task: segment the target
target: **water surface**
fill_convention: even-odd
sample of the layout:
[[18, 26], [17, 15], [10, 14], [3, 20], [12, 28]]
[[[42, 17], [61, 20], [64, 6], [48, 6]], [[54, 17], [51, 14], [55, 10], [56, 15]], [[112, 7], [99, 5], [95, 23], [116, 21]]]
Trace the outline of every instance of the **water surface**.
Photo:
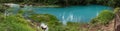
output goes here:
[[99, 5], [90, 5], [84, 6], [78, 5], [80, 6], [70, 6], [58, 8], [54, 8], [46, 7], [47, 8], [43, 7], [45, 8], [35, 7], [27, 7], [23, 9], [25, 10], [29, 10], [27, 9], [31, 10], [31, 8], [34, 12], [35, 10], [35, 13], [42, 14], [50, 14], [54, 15], [61, 21], [65, 23], [68, 21], [77, 22], [88, 22], [93, 18], [97, 16], [101, 11], [106, 10], [113, 10], [113, 8], [111, 7]]

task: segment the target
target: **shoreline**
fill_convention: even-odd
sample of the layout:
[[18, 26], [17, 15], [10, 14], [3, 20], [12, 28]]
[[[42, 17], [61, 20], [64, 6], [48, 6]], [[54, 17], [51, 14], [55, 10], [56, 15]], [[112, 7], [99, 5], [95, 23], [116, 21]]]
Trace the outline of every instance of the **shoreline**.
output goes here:
[[[20, 5], [18, 6], [22, 8], [26, 6], [39, 7], [51, 7], [56, 8], [61, 7], [72, 6], [70, 5], [55, 5], [53, 4], [51, 5], [39, 3], [34, 3], [28, 4], [30, 3], [26, 4], [28, 3], [2, 3], [5, 5], [6, 4], [10, 4], [15, 5], [13, 4]], [[102, 6], [106, 6], [108, 5], [104, 5]], [[9, 6], [11, 5], [6, 5]], [[113, 6], [108, 6], [111, 7]], [[117, 7], [112, 7], [115, 8]], [[89, 5], [90, 5], [90, 4], [89, 3]], [[98, 5], [99, 5], [99, 4], [98, 3]], [[100, 3], [100, 5], [101, 5], [101, 4]]]
[[21, 8], [23, 8], [27, 6], [38, 7], [54, 7], [52, 8], [56, 7], [55, 8], [59, 7], [63, 7], [64, 6], [56, 5], [43, 5], [37, 4], [39, 5], [27, 4], [21, 4], [9, 3], [3, 3], [4, 7], [5, 6], [11, 7], [12, 5], [12, 7], [17, 6]]

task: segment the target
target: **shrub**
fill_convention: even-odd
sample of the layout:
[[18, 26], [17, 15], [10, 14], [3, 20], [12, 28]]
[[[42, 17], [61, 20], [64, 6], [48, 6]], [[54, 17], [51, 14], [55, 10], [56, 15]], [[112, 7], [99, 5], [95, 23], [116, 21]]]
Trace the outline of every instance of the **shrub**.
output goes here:
[[55, 16], [48, 14], [34, 14], [29, 17], [35, 21], [35, 22], [39, 22], [39, 23], [43, 22], [48, 25], [49, 29], [49, 31], [59, 31], [63, 29], [61, 29], [62, 27], [62, 23], [60, 22], [59, 21]]
[[119, 13], [120, 8], [118, 7], [114, 9], [114, 13]]
[[54, 16], [49, 14], [36, 14], [32, 15], [29, 17], [37, 22], [51, 22], [49, 21], [55, 22], [59, 20]]
[[101, 12], [97, 17], [92, 19], [91, 23], [96, 24], [94, 23], [99, 24], [105, 25], [109, 23], [109, 21], [111, 21], [114, 17], [114, 13], [112, 13], [112, 12], [108, 10], [105, 10]]
[[6, 8], [8, 8], [2, 5], [0, 5], [0, 13], [4, 13]]
[[9, 16], [8, 16], [4, 19], [6, 20], [0, 20], [1, 21], [0, 24], [0, 31], [35, 31], [35, 29], [28, 25], [28, 23], [24, 18], [16, 16], [17, 15], [11, 15]]

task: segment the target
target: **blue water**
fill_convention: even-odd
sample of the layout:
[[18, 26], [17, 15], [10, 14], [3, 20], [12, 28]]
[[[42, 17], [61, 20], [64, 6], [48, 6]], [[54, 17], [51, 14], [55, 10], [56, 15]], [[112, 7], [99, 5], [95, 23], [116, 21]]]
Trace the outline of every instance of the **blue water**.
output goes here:
[[48, 7], [44, 8], [46, 7], [42, 8], [38, 7], [33, 7], [30, 9], [30, 7], [28, 7], [28, 9], [32, 10], [31, 9], [34, 11], [39, 14], [50, 14], [54, 15], [61, 21], [65, 23], [68, 21], [77, 22], [88, 22], [93, 18], [97, 16], [101, 11], [106, 10], [113, 10], [113, 8], [111, 7], [99, 5], [90, 5], [84, 6], [78, 5], [80, 6], [70, 6], [57, 8], [52, 8]]

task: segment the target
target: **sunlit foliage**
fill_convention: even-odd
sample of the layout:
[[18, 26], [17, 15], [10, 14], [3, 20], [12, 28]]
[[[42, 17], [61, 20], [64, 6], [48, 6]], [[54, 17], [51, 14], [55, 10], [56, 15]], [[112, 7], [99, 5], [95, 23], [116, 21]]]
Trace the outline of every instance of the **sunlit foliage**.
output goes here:
[[97, 24], [104, 25], [108, 24], [110, 20], [111, 21], [114, 17], [114, 13], [110, 12], [112, 11], [105, 10], [101, 12], [97, 17], [92, 19], [91, 23], [93, 24]]
[[[2, 16], [3, 14], [0, 16], [0, 27], [0, 31], [35, 31], [35, 29], [29, 26], [29, 24], [23, 17], [15, 16], [17, 15], [4, 16], [2, 17]], [[2, 18], [3, 18], [2, 20], [1, 18]]]

